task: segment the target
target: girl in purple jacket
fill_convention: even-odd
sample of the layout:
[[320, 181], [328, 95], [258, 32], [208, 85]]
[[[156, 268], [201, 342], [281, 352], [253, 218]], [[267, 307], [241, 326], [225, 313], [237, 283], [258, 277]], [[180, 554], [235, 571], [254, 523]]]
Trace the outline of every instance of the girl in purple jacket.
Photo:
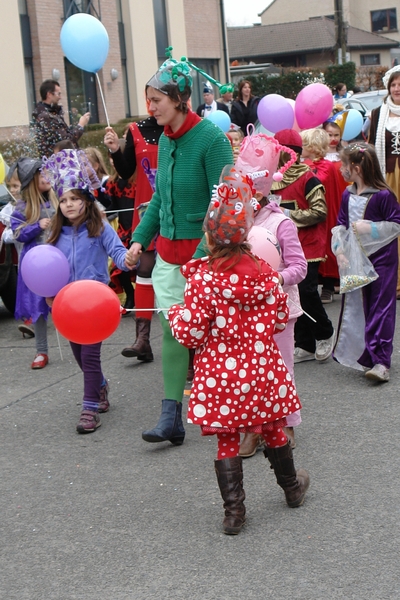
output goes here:
[[[65, 254], [70, 266], [70, 281], [86, 279], [109, 283], [108, 260], [109, 255], [120, 270], [129, 271], [133, 267], [127, 250], [123, 245], [114, 229], [103, 219], [92, 192], [94, 187], [99, 183], [82, 151], [65, 150], [45, 161], [45, 175], [52, 181], [59, 199], [59, 205], [48, 242], [53, 244]], [[79, 421], [76, 428], [78, 433], [91, 433], [101, 425], [99, 413], [108, 412], [110, 405], [108, 399], [108, 384], [101, 367], [101, 342], [85, 345], [69, 342], [75, 359], [84, 374], [84, 389], [82, 409]]]
[[[28, 250], [38, 245], [46, 242], [48, 235], [51, 219], [55, 212], [57, 204], [56, 198], [50, 184], [42, 175], [40, 171], [43, 163], [39, 160], [26, 157], [22, 157], [11, 166], [8, 176], [10, 178], [15, 170], [17, 172], [21, 185], [21, 200], [17, 201], [15, 209], [11, 217], [11, 227], [13, 231], [15, 240], [23, 244], [20, 256], [21, 264]], [[31, 369], [42, 369], [48, 364], [47, 320], [49, 309], [44, 298], [37, 295], [28, 289], [23, 280], [20, 269], [18, 274], [15, 319], [27, 319], [31, 317], [34, 327], [36, 350], [36, 355], [31, 365]]]

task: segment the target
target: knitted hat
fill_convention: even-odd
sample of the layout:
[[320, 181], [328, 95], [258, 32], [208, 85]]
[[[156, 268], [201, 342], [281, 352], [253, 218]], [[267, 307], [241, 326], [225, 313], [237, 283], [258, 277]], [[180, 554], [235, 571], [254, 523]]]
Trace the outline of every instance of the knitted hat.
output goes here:
[[21, 183], [21, 191], [25, 189], [29, 184], [32, 180], [36, 173], [36, 172], [40, 170], [42, 166], [42, 161], [38, 159], [35, 159], [27, 157], [20, 157], [16, 162], [12, 164], [7, 174], [7, 180], [10, 180], [15, 170], [17, 171], [18, 177]]
[[395, 65], [394, 67], [387, 71], [382, 79], [383, 85], [384, 83], [385, 88], [387, 88], [389, 81], [390, 77], [397, 71], [400, 77], [400, 65]]
[[284, 129], [275, 133], [274, 137], [280, 144], [288, 147], [292, 149], [297, 153], [301, 153], [303, 148], [302, 139], [299, 133], [292, 129]]
[[54, 154], [49, 158], [43, 158], [43, 165], [42, 172], [44, 176], [51, 184], [54, 190], [59, 198], [68, 191], [73, 189], [77, 189], [90, 194], [96, 189], [101, 188], [101, 184], [86, 154], [83, 150], [75, 150], [67, 149]]
[[247, 238], [248, 233], [254, 223], [254, 201], [251, 180], [243, 173], [231, 165], [226, 165], [222, 171], [219, 185], [215, 187], [212, 198], [205, 217], [203, 228], [211, 237], [216, 244], [225, 246], [238, 245], [244, 242]]

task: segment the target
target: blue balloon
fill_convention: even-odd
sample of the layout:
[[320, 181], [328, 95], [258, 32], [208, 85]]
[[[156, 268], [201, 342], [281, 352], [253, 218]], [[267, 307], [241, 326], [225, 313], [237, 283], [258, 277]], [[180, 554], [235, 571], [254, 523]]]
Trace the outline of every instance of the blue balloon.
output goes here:
[[93, 73], [97, 73], [103, 66], [107, 58], [109, 47], [109, 39], [107, 31], [102, 23], [95, 17], [86, 13], [77, 13], [68, 18], [63, 24], [60, 35], [60, 39], [62, 50], [69, 61], [80, 69]]
[[345, 123], [343, 132], [342, 137], [343, 140], [348, 141], [355, 139], [360, 133], [362, 129], [363, 125], [363, 118], [361, 114], [358, 110], [354, 109], [350, 109], [347, 111], [347, 117]]
[[229, 115], [225, 112], [221, 110], [216, 110], [209, 115], [208, 120], [212, 122], [216, 125], [220, 127], [224, 133], [228, 132], [230, 128], [231, 122]]

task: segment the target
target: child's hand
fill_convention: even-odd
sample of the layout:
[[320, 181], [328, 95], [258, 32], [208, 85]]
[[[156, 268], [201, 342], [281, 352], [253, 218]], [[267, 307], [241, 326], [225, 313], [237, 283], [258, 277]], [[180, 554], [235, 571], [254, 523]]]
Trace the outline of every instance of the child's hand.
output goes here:
[[340, 253], [336, 255], [337, 262], [339, 267], [343, 269], [348, 267], [349, 266], [349, 262], [345, 255], [341, 253]]
[[234, 162], [235, 164], [239, 156], [240, 152], [240, 146], [233, 146], [232, 148], [233, 154]]
[[367, 234], [371, 233], [371, 222], [369, 221], [363, 220], [359, 220], [351, 224], [352, 225], [353, 231], [361, 235], [363, 234]]
[[108, 127], [105, 129], [106, 133], [104, 137], [104, 143], [111, 152], [116, 152], [119, 148], [119, 139], [117, 134], [113, 129], [112, 127]]
[[134, 242], [131, 246], [127, 252], [125, 259], [125, 263], [130, 269], [137, 264], [138, 261], [142, 252], [142, 246], [140, 243], [136, 243]]
[[50, 218], [43, 218], [39, 220], [39, 225], [42, 230], [44, 230], [48, 228], [50, 226], [51, 220]]
[[53, 304], [54, 300], [54, 297], [46, 297], [45, 300], [46, 300], [46, 304], [51, 308]]

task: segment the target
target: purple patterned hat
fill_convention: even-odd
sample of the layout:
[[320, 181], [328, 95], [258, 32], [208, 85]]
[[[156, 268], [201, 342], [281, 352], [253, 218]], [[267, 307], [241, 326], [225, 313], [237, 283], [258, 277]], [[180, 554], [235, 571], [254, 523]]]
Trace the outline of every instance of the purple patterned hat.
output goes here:
[[51, 184], [55, 192], [59, 198], [69, 190], [76, 189], [91, 193], [96, 189], [101, 188], [101, 184], [87, 156], [83, 150], [66, 149], [54, 154], [48, 158], [44, 157], [43, 160], [42, 174]]

